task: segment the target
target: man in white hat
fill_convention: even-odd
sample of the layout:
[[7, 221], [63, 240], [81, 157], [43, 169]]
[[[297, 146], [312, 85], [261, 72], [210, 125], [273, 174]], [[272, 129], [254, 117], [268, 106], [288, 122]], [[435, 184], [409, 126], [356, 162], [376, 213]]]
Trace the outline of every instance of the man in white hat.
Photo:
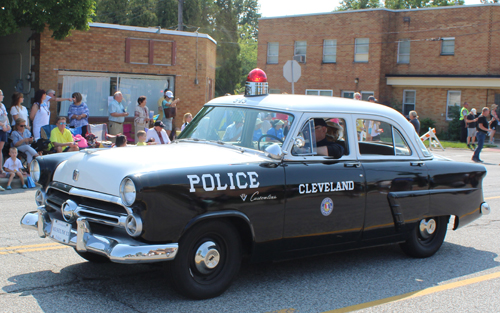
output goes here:
[[180, 99], [177, 99], [173, 100], [174, 96], [172, 91], [168, 90], [164, 92], [164, 99], [159, 107], [159, 114], [160, 112], [159, 120], [161, 117], [161, 120], [165, 126], [165, 130], [169, 137], [173, 127], [172, 123], [173, 117], [166, 117], [164, 111], [165, 113], [165, 109], [174, 108], [175, 108]]

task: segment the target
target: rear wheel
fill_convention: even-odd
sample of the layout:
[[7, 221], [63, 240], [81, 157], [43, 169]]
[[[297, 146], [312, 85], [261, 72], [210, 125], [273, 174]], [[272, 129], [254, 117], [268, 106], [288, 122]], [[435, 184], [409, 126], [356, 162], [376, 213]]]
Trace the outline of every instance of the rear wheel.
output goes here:
[[90, 262], [97, 263], [109, 263], [110, 261], [110, 259], [105, 256], [93, 253], [87, 252], [83, 252], [77, 251], [75, 248], [75, 252], [81, 257]]
[[178, 293], [189, 298], [198, 299], [206, 299], [215, 297], [220, 295], [229, 287], [240, 268], [242, 255], [240, 237], [233, 225], [225, 221], [211, 221], [195, 226], [185, 234], [179, 242], [179, 249], [174, 260], [165, 263], [166, 272], [173, 287]]
[[438, 251], [442, 244], [446, 235], [449, 216], [442, 216], [438, 217], [434, 217], [422, 219], [410, 233], [408, 240], [405, 243], [399, 244], [404, 253], [412, 257], [419, 258], [424, 258], [432, 256]]

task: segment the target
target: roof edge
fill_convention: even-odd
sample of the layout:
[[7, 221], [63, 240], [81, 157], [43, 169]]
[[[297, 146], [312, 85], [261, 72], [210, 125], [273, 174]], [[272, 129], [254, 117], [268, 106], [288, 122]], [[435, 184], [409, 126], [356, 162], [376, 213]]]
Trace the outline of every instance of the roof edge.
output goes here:
[[418, 78], [500, 78], [500, 75], [442, 75], [430, 74], [432, 75], [420, 74], [415, 75], [407, 74], [402, 75], [394, 74], [385, 74], [385, 77], [389, 77], [394, 78], [394, 77], [409, 78], [413, 78], [411, 77]]
[[183, 31], [177, 31], [161, 29], [148, 27], [143, 27], [123, 25], [116, 24], [100, 23], [89, 23], [89, 27], [104, 28], [115, 29], [131, 31], [151, 33], [155, 33], [171, 35], [180, 36], [194, 37], [205, 38], [211, 40], [214, 44], [218, 44], [210, 35], [202, 33], [195, 33]]
[[445, 6], [435, 7], [422, 8], [406, 9], [396, 10], [384, 8], [364, 9], [354, 10], [340, 11], [326, 12], [314, 13], [291, 15], [282, 16], [266, 17], [262, 17], [258, 20], [280, 19], [285, 18], [302, 17], [324, 15], [340, 14], [351, 13], [357, 13], [375, 11], [385, 11], [398, 13], [399, 12], [408, 12], [428, 10], [452, 9], [456, 9], [476, 7], [500, 6], [500, 4], [492, 3], [486, 4], [462, 5]]

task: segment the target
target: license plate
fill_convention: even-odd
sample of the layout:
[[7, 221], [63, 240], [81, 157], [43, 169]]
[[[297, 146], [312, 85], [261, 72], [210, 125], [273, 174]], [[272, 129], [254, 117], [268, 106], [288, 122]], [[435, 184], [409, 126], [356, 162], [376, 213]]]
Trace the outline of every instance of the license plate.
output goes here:
[[59, 220], [53, 219], [52, 222], [52, 226], [51, 230], [50, 237], [60, 242], [65, 243], [69, 243], [71, 231], [71, 224], [69, 224]]

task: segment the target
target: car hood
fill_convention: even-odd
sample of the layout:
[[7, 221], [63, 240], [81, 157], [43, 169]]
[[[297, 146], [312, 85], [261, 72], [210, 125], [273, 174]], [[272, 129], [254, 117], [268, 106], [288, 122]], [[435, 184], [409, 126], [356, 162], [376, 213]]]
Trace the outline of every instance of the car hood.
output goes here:
[[[185, 168], [212, 165], [236, 164], [269, 161], [266, 157], [258, 153], [253, 153], [249, 150], [240, 150], [215, 144], [183, 142], [166, 145], [159, 145], [95, 150], [90, 153], [82, 151], [77, 153], [61, 163], [55, 171], [53, 180], [72, 186], [93, 191], [119, 196], [119, 187], [123, 178], [132, 174], [152, 172], [162, 170]], [[75, 170], [78, 170], [78, 179], [74, 179]]]

